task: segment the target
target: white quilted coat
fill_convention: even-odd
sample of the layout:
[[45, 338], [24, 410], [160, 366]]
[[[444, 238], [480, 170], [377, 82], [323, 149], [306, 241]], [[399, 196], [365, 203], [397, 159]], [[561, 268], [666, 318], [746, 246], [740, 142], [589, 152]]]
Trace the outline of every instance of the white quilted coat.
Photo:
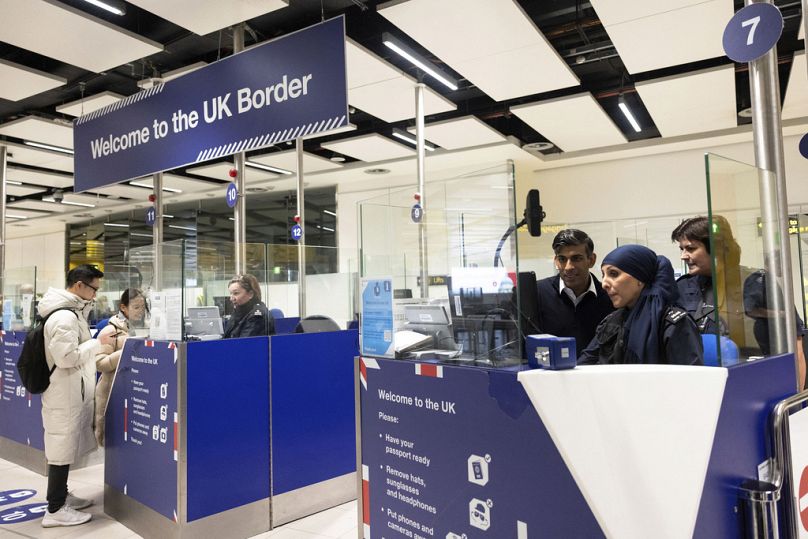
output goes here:
[[58, 308], [67, 307], [75, 310], [79, 317], [67, 310], [56, 312], [47, 322], [44, 329], [47, 361], [50, 369], [55, 363], [56, 368], [52, 374], [49, 387], [42, 395], [42, 414], [45, 433], [45, 452], [48, 463], [54, 465], [73, 464], [77, 458], [97, 447], [93, 430], [95, 377], [95, 356], [100, 346], [97, 340], [91, 338], [87, 316], [92, 307], [91, 303], [64, 289], [50, 288], [38, 304], [39, 314], [44, 317]]

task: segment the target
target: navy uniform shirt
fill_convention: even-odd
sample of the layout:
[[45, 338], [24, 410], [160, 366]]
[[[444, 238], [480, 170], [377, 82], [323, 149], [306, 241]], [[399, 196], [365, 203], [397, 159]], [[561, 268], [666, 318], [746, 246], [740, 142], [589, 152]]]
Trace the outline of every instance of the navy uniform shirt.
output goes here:
[[228, 322], [223, 338], [234, 338], [258, 336], [271, 335], [275, 334], [274, 325], [274, 319], [269, 312], [266, 306], [261, 302], [253, 302], [253, 303], [239, 307]]
[[538, 324], [540, 332], [562, 337], [573, 337], [576, 341], [576, 350], [580, 353], [593, 338], [598, 325], [614, 308], [611, 301], [598, 280], [590, 273], [591, 278], [597, 293], [588, 292], [581, 298], [576, 306], [567, 294], [560, 291], [560, 275], [538, 280], [537, 285], [538, 290], [539, 316]]

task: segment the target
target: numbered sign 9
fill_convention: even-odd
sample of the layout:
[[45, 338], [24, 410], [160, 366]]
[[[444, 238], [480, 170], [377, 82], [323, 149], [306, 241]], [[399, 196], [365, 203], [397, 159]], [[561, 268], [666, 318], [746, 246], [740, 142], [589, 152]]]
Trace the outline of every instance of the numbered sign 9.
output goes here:
[[299, 241], [302, 236], [302, 229], [300, 225], [299, 224], [295, 224], [295, 225], [291, 227], [290, 234], [292, 239], [296, 241]]
[[731, 19], [724, 30], [723, 39], [723, 47], [727, 56], [735, 62], [751, 62], [761, 57], [774, 47], [779, 39], [783, 29], [783, 18], [779, 9], [772, 4], [762, 3], [749, 5], [738, 11]]
[[226, 201], [227, 205], [231, 208], [235, 207], [238, 197], [238, 190], [236, 184], [232, 182], [228, 184], [226, 191]]
[[418, 204], [414, 204], [411, 209], [411, 218], [414, 223], [421, 223], [423, 216], [423, 212], [422, 207]]
[[146, 224], [150, 226], [154, 226], [156, 218], [156, 211], [154, 207], [151, 207], [146, 210], [145, 220]]

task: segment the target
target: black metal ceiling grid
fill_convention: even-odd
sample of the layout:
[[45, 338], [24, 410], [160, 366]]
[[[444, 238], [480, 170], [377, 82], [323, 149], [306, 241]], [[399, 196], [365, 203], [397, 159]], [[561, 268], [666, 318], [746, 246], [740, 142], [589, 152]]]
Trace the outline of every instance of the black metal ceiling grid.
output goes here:
[[[427, 122], [474, 115], [504, 135], [515, 137], [524, 143], [545, 142], [545, 138], [508, 111], [511, 106], [590, 91], [629, 141], [661, 136], [633, 86], [637, 82], [733, 63], [724, 56], [644, 73], [629, 74], [592, 5], [585, 0], [516, 0], [582, 82], [580, 86], [498, 102], [489, 97], [381, 16], [376, 9], [384, 0], [291, 0], [288, 7], [247, 21], [249, 29], [245, 39], [247, 45], [280, 36], [337, 15], [345, 14], [347, 36], [417, 79], [417, 69], [382, 46], [382, 33], [389, 32], [460, 80], [460, 87], [455, 92], [433, 84], [429, 86], [457, 105], [457, 110], [427, 117]], [[15, 102], [0, 99], [0, 124], [27, 115], [73, 120], [56, 112], [56, 106], [108, 90], [126, 96], [138, 92], [137, 81], [201, 61], [211, 62], [232, 53], [232, 34], [227, 28], [202, 37], [127, 2], [123, 17], [107, 13], [81, 0], [60, 0], [65, 4], [162, 44], [165, 51], [102, 73], [94, 73], [0, 42], [0, 58], [66, 78], [67, 85]], [[355, 109], [350, 119], [358, 128], [354, 131], [305, 141], [305, 150], [326, 158], [334, 157], [334, 152], [321, 148], [323, 142], [372, 133], [390, 137], [393, 129], [411, 127], [412, 121], [388, 123]], [[776, 2], [785, 17], [785, 29], [779, 44], [781, 86], [785, 87], [793, 53], [805, 47], [797, 37], [801, 11], [799, 0], [781, 0]], [[745, 65], [736, 65], [736, 98], [739, 111], [749, 106], [748, 74]], [[635, 133], [617, 108], [618, 96], [622, 93], [643, 126], [642, 132]], [[284, 146], [251, 152], [250, 156], [288, 149]], [[190, 175], [213, 184], [228, 182], [228, 177], [218, 181]], [[743, 6], [743, 0], [733, 0], [736, 10]], [[739, 124], [748, 123], [749, 119], [739, 117]], [[186, 176], [185, 168], [175, 172]], [[348, 163], [355, 160], [345, 155]]]

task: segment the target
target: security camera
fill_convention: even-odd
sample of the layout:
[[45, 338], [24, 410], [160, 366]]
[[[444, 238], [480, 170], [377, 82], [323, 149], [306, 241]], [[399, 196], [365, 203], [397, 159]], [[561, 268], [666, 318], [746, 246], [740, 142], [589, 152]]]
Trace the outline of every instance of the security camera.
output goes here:
[[54, 202], [61, 203], [64, 199], [64, 191], [60, 189], [56, 189], [53, 193], [53, 198]]

